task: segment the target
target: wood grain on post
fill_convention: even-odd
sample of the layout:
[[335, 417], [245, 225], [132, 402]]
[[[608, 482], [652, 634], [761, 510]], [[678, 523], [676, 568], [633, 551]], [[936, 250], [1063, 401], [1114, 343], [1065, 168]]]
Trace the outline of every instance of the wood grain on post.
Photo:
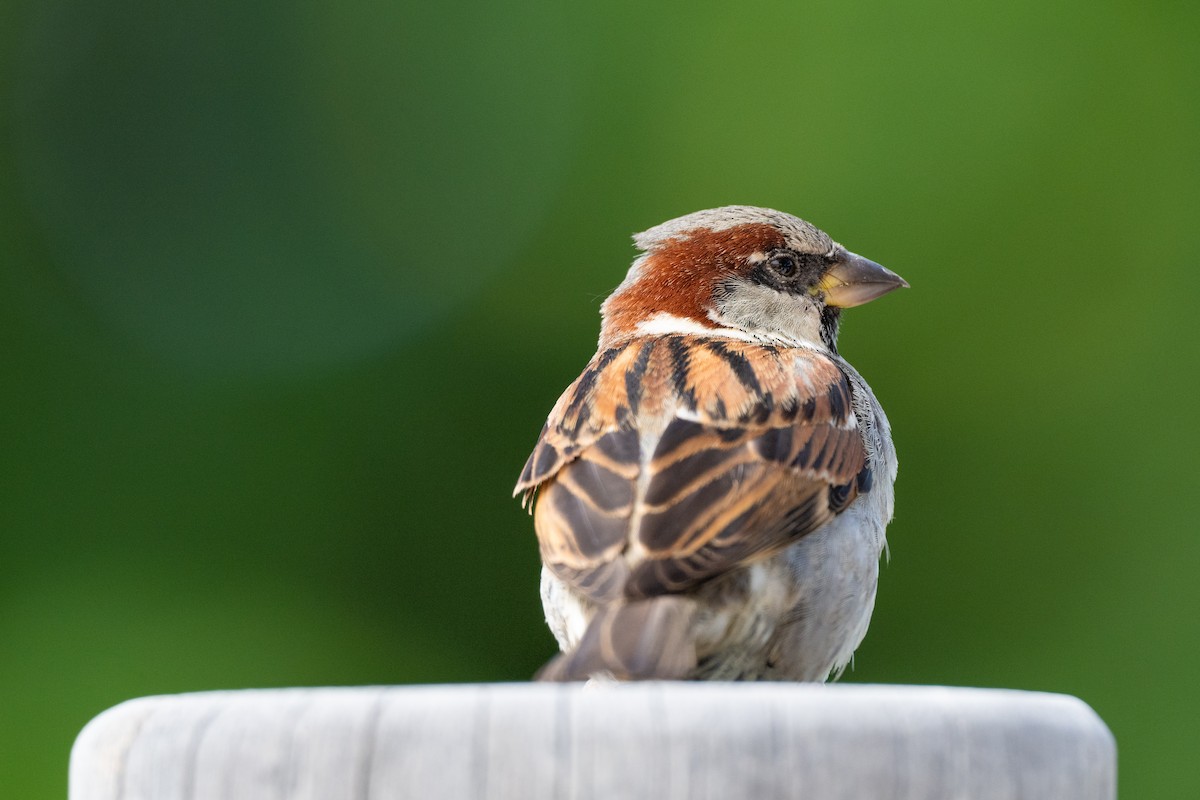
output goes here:
[[632, 800], [923, 799], [1017, 800], [1027, 798], [1107, 800], [1116, 796], [1115, 743], [1107, 727], [1084, 702], [1069, 696], [1029, 692], [932, 687], [792, 684], [646, 683], [583, 688], [579, 685], [515, 684], [230, 691], [143, 698], [123, 703], [99, 715], [80, 733], [71, 755], [69, 800], [395, 800], [400, 798]]

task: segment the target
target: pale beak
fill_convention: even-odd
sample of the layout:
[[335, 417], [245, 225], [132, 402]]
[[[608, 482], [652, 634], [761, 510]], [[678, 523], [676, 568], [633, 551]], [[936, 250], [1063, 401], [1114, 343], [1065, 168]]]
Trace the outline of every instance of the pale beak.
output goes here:
[[847, 308], [864, 304], [900, 287], [910, 287], [905, 280], [881, 265], [848, 251], [844, 258], [826, 272], [816, 287], [824, 293], [826, 305]]

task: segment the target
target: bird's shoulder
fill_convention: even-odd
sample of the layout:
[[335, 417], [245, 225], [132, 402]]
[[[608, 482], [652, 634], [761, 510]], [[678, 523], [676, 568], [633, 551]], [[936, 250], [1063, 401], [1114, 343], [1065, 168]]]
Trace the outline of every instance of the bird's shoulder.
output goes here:
[[514, 493], [527, 492], [554, 475], [564, 465], [614, 432], [659, 428], [664, 434], [675, 419], [694, 424], [675, 426], [675, 435], [685, 427], [694, 432], [704, 430], [722, 440], [772, 428], [827, 424], [853, 425], [851, 384], [836, 358], [815, 349], [781, 346], [699, 335], [665, 335], [631, 338], [600, 350], [557, 400], [523, 471]]

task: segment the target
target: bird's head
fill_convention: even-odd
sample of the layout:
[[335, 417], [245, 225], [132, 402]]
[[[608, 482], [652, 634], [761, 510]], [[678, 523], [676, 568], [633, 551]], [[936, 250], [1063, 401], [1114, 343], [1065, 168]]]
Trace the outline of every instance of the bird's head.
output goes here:
[[624, 281], [603, 304], [602, 346], [632, 336], [672, 332], [736, 332], [761, 341], [822, 346], [835, 352], [840, 310], [865, 303], [908, 283], [884, 267], [848, 251], [810, 223], [779, 211], [747, 206], [729, 206], [692, 213], [667, 222], [634, 236], [635, 245], [644, 253], [634, 261]]

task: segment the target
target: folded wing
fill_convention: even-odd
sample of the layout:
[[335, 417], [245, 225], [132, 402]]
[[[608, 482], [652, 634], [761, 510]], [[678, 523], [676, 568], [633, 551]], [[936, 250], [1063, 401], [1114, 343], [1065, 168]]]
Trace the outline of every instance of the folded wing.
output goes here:
[[601, 603], [681, 592], [738, 565], [769, 554], [827, 523], [871, 484], [847, 378], [833, 360], [812, 351], [696, 336], [666, 336], [631, 340], [599, 354], [556, 404], [516, 488], [530, 500], [537, 493], [534, 516], [543, 558], [550, 570], [583, 594]]

